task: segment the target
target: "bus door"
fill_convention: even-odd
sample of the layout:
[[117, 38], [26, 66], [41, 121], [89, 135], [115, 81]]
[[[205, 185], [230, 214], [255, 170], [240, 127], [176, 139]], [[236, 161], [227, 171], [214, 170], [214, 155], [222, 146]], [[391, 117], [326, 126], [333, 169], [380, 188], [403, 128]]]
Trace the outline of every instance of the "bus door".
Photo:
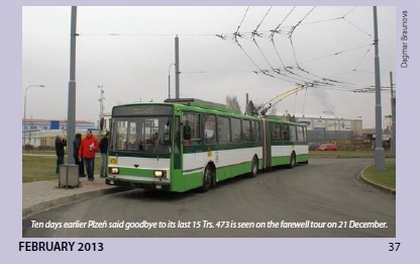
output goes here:
[[263, 118], [261, 122], [262, 122], [263, 134], [263, 138], [262, 142], [263, 146], [263, 169], [266, 169], [271, 167], [271, 155], [272, 157], [271, 148], [271, 136], [270, 129], [271, 129], [269, 121], [267, 119]]
[[183, 131], [182, 126], [180, 119], [180, 116], [175, 116], [174, 120], [173, 139], [173, 150], [171, 162], [171, 191], [185, 191], [186, 185], [185, 177], [183, 175], [183, 158], [182, 135]]
[[175, 116], [174, 131], [175, 135], [174, 138], [174, 142], [173, 147], [174, 145], [174, 150], [173, 169], [176, 170], [181, 170], [182, 172], [182, 136], [181, 136], [183, 132], [181, 131], [180, 118], [179, 116]]

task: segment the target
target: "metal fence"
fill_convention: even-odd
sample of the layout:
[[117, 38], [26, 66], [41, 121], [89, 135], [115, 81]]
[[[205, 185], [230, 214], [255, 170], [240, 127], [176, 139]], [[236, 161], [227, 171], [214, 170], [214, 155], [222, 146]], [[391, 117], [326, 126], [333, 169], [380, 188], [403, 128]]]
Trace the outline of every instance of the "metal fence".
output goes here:
[[355, 140], [355, 136], [353, 131], [340, 131], [320, 130], [308, 130], [307, 133], [308, 142], [312, 143], [313, 142], [320, 143], [334, 141], [342, 141]]

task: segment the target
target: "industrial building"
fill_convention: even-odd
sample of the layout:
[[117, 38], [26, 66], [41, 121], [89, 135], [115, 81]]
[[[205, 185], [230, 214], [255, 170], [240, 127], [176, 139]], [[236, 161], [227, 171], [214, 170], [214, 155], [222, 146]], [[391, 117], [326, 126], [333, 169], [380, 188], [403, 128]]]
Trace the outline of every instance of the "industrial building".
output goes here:
[[[58, 134], [67, 135], [67, 120], [60, 120], [38, 119], [22, 119], [22, 145], [26, 148], [50, 148], [55, 146], [55, 139]], [[88, 121], [76, 121], [76, 133], [80, 133], [83, 135], [85, 134], [87, 129], [97, 130], [95, 127], [94, 122]]]

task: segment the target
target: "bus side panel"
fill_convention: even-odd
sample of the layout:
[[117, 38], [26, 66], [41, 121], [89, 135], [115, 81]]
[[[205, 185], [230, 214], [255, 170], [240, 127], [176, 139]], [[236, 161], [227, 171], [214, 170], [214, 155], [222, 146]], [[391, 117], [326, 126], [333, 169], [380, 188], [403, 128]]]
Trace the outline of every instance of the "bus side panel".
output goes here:
[[207, 155], [201, 151], [195, 151], [197, 152], [188, 153], [188, 150], [183, 156], [183, 167], [182, 176], [185, 183], [185, 189], [188, 190], [196, 188], [202, 186], [202, 178], [204, 170], [204, 167], [207, 162]]
[[187, 190], [186, 185], [185, 179], [182, 174], [182, 170], [178, 169], [174, 170], [171, 171], [171, 184], [170, 191], [178, 192], [182, 192]]
[[299, 163], [306, 163], [309, 159], [309, 153], [308, 146], [306, 143], [302, 143], [300, 144], [295, 146], [296, 158], [296, 162]]
[[309, 155], [307, 154], [300, 154], [302, 155], [297, 155], [296, 160], [297, 163], [306, 163], [309, 159]]
[[262, 156], [262, 149], [261, 145], [256, 147], [246, 148], [240, 148], [228, 150], [221, 150], [215, 151], [215, 162], [217, 170], [216, 171], [216, 181], [220, 181], [237, 176], [252, 172], [251, 171], [252, 163], [253, 156], [257, 156], [260, 160]]
[[286, 165], [290, 163], [290, 156], [294, 149], [293, 145], [282, 143], [278, 143], [274, 144], [271, 146], [272, 152], [272, 166]]

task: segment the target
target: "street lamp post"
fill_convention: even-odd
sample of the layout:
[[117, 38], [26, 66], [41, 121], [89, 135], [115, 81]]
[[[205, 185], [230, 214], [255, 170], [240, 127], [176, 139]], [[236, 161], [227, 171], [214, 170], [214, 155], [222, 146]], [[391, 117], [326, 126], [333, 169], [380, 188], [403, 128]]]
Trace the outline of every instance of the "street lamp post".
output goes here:
[[[26, 120], [26, 105], [27, 99], [26, 101], [27, 96], [27, 92], [29, 88], [34, 87], [44, 87], [44, 85], [31, 85], [27, 87], [26, 87], [24, 95], [24, 110], [23, 123], [22, 121], [23, 125], [24, 129], [23, 127], [24, 136], [25, 136], [26, 128], [25, 124]], [[25, 139], [23, 136], [23, 146], [25, 146]]]
[[171, 96], [170, 95], [170, 74], [171, 66], [176, 65], [175, 63], [171, 63], [168, 68], [168, 98], [169, 100]]
[[24, 121], [26, 118], [26, 97], [28, 89], [32, 87], [44, 87], [44, 85], [32, 85], [28, 86], [25, 90], [24, 99]]
[[[359, 135], [363, 136], [363, 131], [362, 120], [362, 116], [360, 115], [355, 117], [355, 122], [356, 126], [355, 127], [356, 137], [361, 136]], [[358, 125], [361, 124], [360, 126]], [[360, 132], [359, 130], [360, 127]], [[360, 134], [358, 133], [361, 132]]]

